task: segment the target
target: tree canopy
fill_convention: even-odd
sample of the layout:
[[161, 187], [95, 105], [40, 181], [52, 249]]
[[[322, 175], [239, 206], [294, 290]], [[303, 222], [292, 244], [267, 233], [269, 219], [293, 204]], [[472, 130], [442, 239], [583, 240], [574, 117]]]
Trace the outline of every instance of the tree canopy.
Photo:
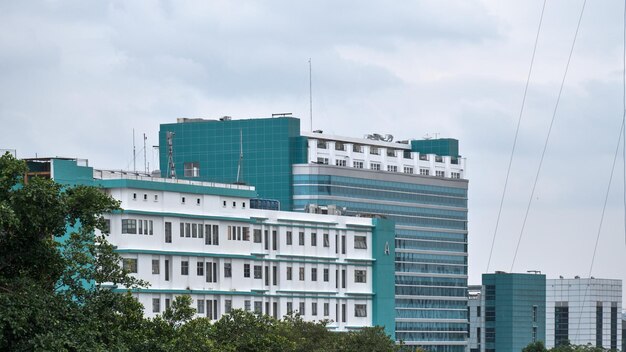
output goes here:
[[216, 322], [195, 315], [190, 296], [178, 295], [164, 313], [152, 319], [144, 318], [143, 307], [130, 293], [117, 293], [110, 290], [111, 285], [121, 285], [128, 288], [142, 287], [148, 284], [130, 276], [120, 266], [121, 258], [99, 230], [106, 229], [103, 214], [119, 209], [119, 204], [99, 189], [85, 186], [65, 186], [48, 179], [33, 177], [24, 182], [27, 165], [8, 154], [0, 156], [0, 351], [138, 351], [292, 351], [365, 352], [400, 350], [379, 326], [343, 333], [333, 333], [326, 328], [328, 321], [306, 322], [296, 315], [278, 319], [235, 309]]

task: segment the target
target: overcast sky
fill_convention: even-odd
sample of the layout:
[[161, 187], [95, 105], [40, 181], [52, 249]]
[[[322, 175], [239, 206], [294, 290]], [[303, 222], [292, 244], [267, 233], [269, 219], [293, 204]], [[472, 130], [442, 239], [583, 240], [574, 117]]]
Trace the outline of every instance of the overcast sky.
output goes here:
[[[419, 138], [428, 133], [460, 139], [460, 152], [467, 159], [469, 183], [469, 282], [478, 284], [485, 269], [542, 4], [542, 0], [389, 1], [376, 3], [372, 1], [75, 1], [0, 1], [0, 149], [16, 149], [18, 157], [61, 156], [85, 158], [96, 168], [132, 169], [132, 131], [134, 127], [139, 151], [142, 132], [147, 134], [149, 168], [156, 168], [157, 157], [150, 146], [157, 144], [158, 124], [173, 122], [179, 117], [268, 117], [275, 112], [291, 112], [302, 119], [303, 128], [309, 129], [309, 57], [313, 67], [313, 127], [329, 133], [355, 137], [374, 132], [394, 135], [396, 139]], [[552, 278], [588, 274], [622, 116], [623, 0], [588, 2], [514, 271], [540, 270]], [[583, 1], [551, 0], [547, 4], [515, 157], [490, 270], [509, 270], [516, 242]], [[619, 157], [592, 276], [626, 279], [623, 192], [623, 160]]]

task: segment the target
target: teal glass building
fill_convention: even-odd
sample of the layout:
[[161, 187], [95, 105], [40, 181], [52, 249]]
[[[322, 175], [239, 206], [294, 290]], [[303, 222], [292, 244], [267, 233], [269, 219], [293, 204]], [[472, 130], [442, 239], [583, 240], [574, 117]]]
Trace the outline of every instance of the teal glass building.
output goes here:
[[[420, 346], [428, 351], [447, 352], [464, 352], [467, 345], [467, 200], [468, 181], [464, 177], [464, 159], [458, 154], [458, 141], [453, 139], [419, 140], [392, 142], [390, 136], [369, 135], [364, 138], [337, 137], [319, 133], [301, 133], [299, 120], [291, 117], [264, 119], [209, 121], [182, 121], [178, 123], [160, 125], [160, 162], [162, 176], [168, 176], [167, 164], [171, 156], [178, 177], [204, 181], [235, 182], [238, 166], [242, 165], [244, 182], [255, 186], [260, 197], [279, 200], [282, 210], [325, 212], [335, 207], [345, 215], [380, 217], [392, 220], [395, 224], [395, 287], [391, 288], [395, 296], [395, 308], [388, 311], [395, 321], [395, 336], [406, 344]], [[167, 132], [174, 132], [171, 154], [168, 149]]]
[[546, 276], [541, 274], [534, 274], [502, 273], [498, 272], [494, 274], [483, 274], [482, 279], [483, 288], [484, 346], [481, 351], [491, 352], [500, 351], [520, 351], [530, 343], [537, 341], [546, 341]]

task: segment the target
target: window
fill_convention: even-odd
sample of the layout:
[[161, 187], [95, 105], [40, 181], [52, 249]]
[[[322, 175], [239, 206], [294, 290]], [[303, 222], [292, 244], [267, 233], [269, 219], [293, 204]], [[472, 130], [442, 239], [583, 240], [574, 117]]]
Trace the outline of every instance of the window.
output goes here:
[[165, 222], [164, 232], [165, 234], [165, 243], [172, 243], [172, 223], [170, 222]]
[[245, 241], [250, 241], [250, 232], [249, 234], [250, 229], [247, 227], [242, 227], [242, 240]]
[[258, 265], [255, 265], [254, 268], [254, 279], [262, 279], [262, 266]]
[[233, 201], [232, 203], [232, 207], [235, 208], [236, 206], [236, 202]]
[[347, 161], [344, 159], [336, 159], [335, 161], [335, 165], [337, 166], [341, 166], [345, 167], [347, 165]]
[[230, 313], [232, 309], [232, 300], [225, 300], [225, 313]]
[[137, 232], [137, 225], [136, 220], [132, 219], [122, 219], [122, 234], [136, 234]]
[[123, 261], [123, 269], [130, 273], [136, 273], [138, 272], [137, 263], [137, 259], [135, 258], [124, 258]]
[[305, 269], [304, 267], [300, 267], [299, 270], [299, 279], [300, 281], [304, 281], [305, 279]]
[[108, 234], [110, 233], [110, 219], [104, 219], [104, 225], [102, 229], [102, 232]]
[[224, 277], [229, 278], [232, 276], [232, 264], [230, 263], [224, 263]]
[[204, 300], [197, 300], [197, 313], [200, 314], [204, 314], [205, 302]]
[[264, 232], [264, 237], [265, 241], [264, 248], [265, 250], [269, 250], [269, 232], [270, 231], [266, 230]]
[[153, 313], [159, 313], [160, 311], [160, 298], [153, 298], [152, 301], [153, 308], [152, 306]]
[[180, 237], [184, 237], [184, 227], [185, 229], [184, 223], [181, 222], [180, 225]]
[[414, 172], [414, 168], [409, 166], [404, 166], [403, 170], [405, 174], [406, 173], [409, 174], [413, 174]]
[[438, 177], [444, 177], [445, 175], [445, 171], [437, 170], [436, 169], [435, 175]]
[[429, 160], [429, 156], [426, 154], [419, 154], [419, 160], [425, 161]]
[[367, 243], [366, 236], [355, 236], [354, 239], [354, 248], [357, 249], [367, 249]]
[[397, 172], [397, 170], [398, 170], [396, 165], [387, 165], [387, 171], [390, 172]]
[[187, 261], [181, 261], [181, 275], [188, 275], [189, 267], [189, 262]]
[[199, 162], [195, 161], [197, 162], [188, 162], [184, 163], [184, 177], [199, 177], [200, 173]]
[[287, 231], [286, 234], [286, 244], [288, 245], [292, 245], [292, 231]]
[[146, 201], [147, 201], [148, 196], [146, 195], [148, 194], [144, 194], [143, 196], [143, 200]]
[[311, 315], [316, 316], [317, 316], [317, 304], [316, 302], [312, 302], [311, 311]]
[[[533, 305], [532, 310], [532, 314], [533, 322], [535, 322], [536, 324], [537, 320], [538, 307], [537, 305]], [[480, 308], [479, 306], [478, 308]]]
[[317, 164], [321, 164], [328, 165], [329, 163], [329, 159], [324, 157], [317, 157]]
[[358, 144], [353, 144], [353, 152], [358, 153], [362, 153], [363, 151], [363, 146]]
[[428, 176], [429, 174], [429, 169], [420, 168], [420, 175], [423, 175]]
[[291, 302], [287, 302], [286, 306], [287, 308], [287, 314], [291, 314], [293, 311], [293, 303]]
[[324, 235], [323, 233], [323, 246], [325, 247], [329, 247], [329, 234], [325, 233]]
[[272, 269], [272, 283], [275, 287], [277, 285], [278, 275], [277, 270], [277, 266], [273, 266]]
[[185, 223], [185, 237], [190, 238], [191, 236], [191, 224], [189, 223]]
[[186, 203], [186, 199], [183, 195], [183, 197], [181, 197], [181, 203], [184, 204]]
[[197, 238], [197, 224], [193, 223], [195, 224], [192, 224], [192, 238]]
[[323, 278], [324, 282], [328, 282], [329, 280], [329, 270], [330, 269], [327, 268], [323, 269]]
[[277, 236], [277, 232], [278, 231], [274, 230], [272, 232], [272, 250], [277, 250], [278, 239]]
[[379, 148], [374, 146], [370, 146], [370, 154], [377, 155], [381, 154], [380, 153]]
[[481, 317], [481, 306], [477, 306], [477, 317]]
[[244, 310], [246, 311], [250, 311], [251, 309], [251, 301], [249, 300], [245, 300], [244, 303]]
[[292, 280], [292, 267], [287, 267], [286, 270], [287, 268], [286, 275], [286, 279], [288, 280]]
[[311, 268], [311, 281], [317, 281], [317, 268]]
[[317, 244], [317, 238], [316, 233], [311, 233], [311, 246], [316, 246]]
[[346, 270], [344, 269], [342, 269], [341, 274], [342, 284], [342, 288], [346, 289]]
[[137, 200], [137, 194], [135, 193], [133, 193], [133, 200]]
[[342, 247], [341, 252], [342, 254], [346, 254], [346, 236], [344, 235], [341, 236]]
[[490, 322], [496, 321], [496, 307], [494, 306], [486, 306], [485, 309], [485, 321]]
[[439, 162], [439, 163], [443, 162], [443, 157], [439, 155], [436, 155], [435, 158], [435, 162]]
[[244, 202], [242, 202], [242, 208], [246, 208], [246, 203]]
[[227, 206], [227, 202], [225, 201], [223, 201], [223, 207], [226, 207]]
[[198, 224], [198, 238], [203, 238], [204, 236], [203, 232], [204, 226], [203, 224]]
[[335, 150], [341, 151], [345, 151], [346, 149], [344, 143], [340, 142], [335, 142]]
[[219, 245], [219, 225], [213, 225], [212, 229], [213, 233], [213, 245]]
[[324, 303], [323, 307], [324, 311], [324, 316], [329, 316], [329, 303]]
[[160, 272], [160, 263], [159, 259], [152, 259], [152, 274], [154, 275], [158, 275]]
[[304, 302], [300, 302], [299, 307], [299, 311], [300, 315], [304, 316], [305, 314], [305, 304]]
[[154, 201], [157, 202], [158, 200], [158, 195], [155, 194], [154, 197]]
[[202, 199], [198, 198], [196, 200], [196, 205], [200, 205], [201, 204], [201, 200]]
[[387, 149], [386, 154], [389, 157], [396, 157], [396, 150], [392, 149]]
[[370, 169], [373, 170], [379, 171], [381, 168], [381, 164], [379, 163], [371, 162], [370, 165]]
[[353, 166], [354, 168], [363, 169], [363, 161], [353, 161]]
[[204, 263], [202, 262], [197, 262], [197, 276], [204, 276]]
[[367, 315], [367, 309], [365, 304], [355, 304], [354, 309], [355, 307], [355, 317], [366, 317]]
[[254, 312], [258, 314], [262, 314], [262, 302], [260, 301], [255, 301], [254, 304]]
[[412, 159], [412, 155], [411, 151], [407, 150], [404, 150], [403, 153], [403, 158], [408, 159]]
[[342, 304], [342, 322], [346, 323], [346, 304]]
[[354, 273], [354, 279], [355, 283], [366, 283], [366, 270], [355, 270]]
[[169, 281], [170, 265], [169, 263], [170, 261], [166, 259], [164, 262], [164, 277], [165, 281]]
[[322, 140], [317, 140], [317, 148], [322, 149], [327, 149], [327, 142]]
[[453, 179], [460, 179], [460, 173], [458, 172], [451, 172], [451, 176], [449, 176]]
[[253, 242], [256, 243], [261, 243], [262, 241], [262, 233], [260, 229], [254, 229], [253, 232]]
[[250, 276], [250, 264], [244, 264], [244, 276], [245, 278], [249, 278]]
[[304, 232], [299, 232], [299, 244], [300, 246], [304, 246], [304, 241], [305, 243], [304, 236]]

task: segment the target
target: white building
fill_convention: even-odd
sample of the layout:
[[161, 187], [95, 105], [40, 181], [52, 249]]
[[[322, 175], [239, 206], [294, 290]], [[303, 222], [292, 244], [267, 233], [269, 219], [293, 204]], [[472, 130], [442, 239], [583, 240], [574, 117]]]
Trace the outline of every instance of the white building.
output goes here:
[[551, 348], [568, 340], [571, 344], [582, 345], [589, 344], [608, 349], [615, 349], [620, 348], [622, 336], [621, 318], [622, 304], [622, 281], [615, 279], [576, 278], [572, 279], [551, 279], [546, 281], [546, 347]]
[[123, 264], [133, 275], [150, 283], [150, 287], [132, 291], [144, 306], [147, 317], [162, 313], [176, 295], [190, 294], [198, 315], [216, 319], [233, 309], [243, 309], [279, 317], [296, 311], [306, 320], [333, 320], [330, 328], [344, 330], [382, 324], [393, 334], [393, 297], [394, 243], [393, 222], [378, 219], [250, 209], [250, 199], [255, 197], [254, 187], [149, 177], [125, 173], [94, 170], [94, 182], [120, 202], [124, 211], [107, 215], [110, 231], [109, 240], [123, 257]]

